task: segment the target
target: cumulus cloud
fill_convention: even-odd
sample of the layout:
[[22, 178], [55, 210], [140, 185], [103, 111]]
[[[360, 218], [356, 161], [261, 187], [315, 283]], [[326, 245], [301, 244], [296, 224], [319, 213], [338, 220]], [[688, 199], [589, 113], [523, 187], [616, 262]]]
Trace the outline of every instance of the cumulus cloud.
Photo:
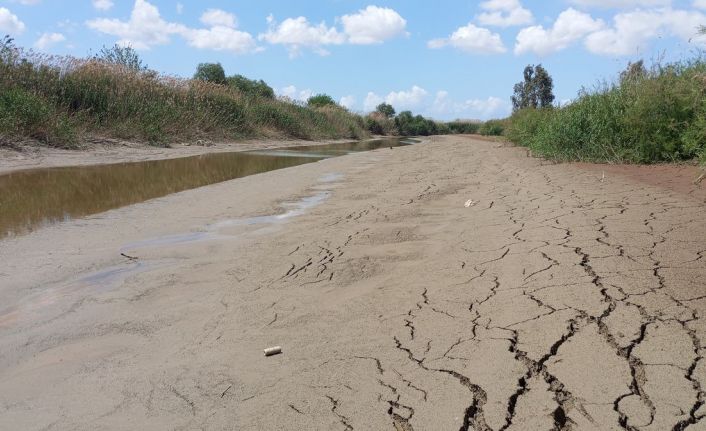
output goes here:
[[312, 25], [305, 17], [289, 18], [278, 24], [271, 15], [268, 17], [269, 29], [266, 33], [259, 35], [259, 39], [267, 42], [271, 44], [280, 44], [286, 46], [292, 58], [298, 56], [303, 48], [308, 48], [313, 50], [320, 55], [327, 55], [330, 53], [323, 47], [329, 45], [339, 45], [345, 43], [346, 37], [334, 27], [329, 27], [323, 22], [317, 25]]
[[469, 99], [462, 101], [455, 101], [450, 98], [448, 92], [443, 90], [437, 92], [431, 108], [431, 113], [435, 116], [450, 118], [464, 118], [487, 119], [507, 115], [511, 109], [511, 105], [509, 101], [496, 97], [489, 97], [486, 99]]
[[706, 15], [698, 11], [674, 10], [670, 8], [651, 10], [639, 10], [618, 14], [614, 17], [612, 26], [593, 33], [586, 38], [585, 45], [588, 50], [596, 54], [620, 56], [634, 54], [645, 47], [650, 40], [660, 36], [673, 36], [686, 40], [691, 40], [703, 46], [706, 38], [698, 34], [698, 27], [706, 22]]
[[110, 10], [114, 5], [113, 1], [111, 0], [92, 0], [92, 4], [94, 8], [98, 10], [105, 11]]
[[298, 56], [304, 48], [309, 49], [322, 56], [331, 54], [325, 47], [332, 45], [352, 44], [363, 45], [376, 44], [405, 33], [406, 22], [395, 10], [374, 6], [369, 6], [355, 14], [345, 15], [339, 19], [344, 29], [339, 29], [334, 26], [329, 26], [324, 22], [313, 24], [305, 17], [287, 18], [279, 24], [271, 14], [267, 19], [269, 28], [267, 32], [260, 34], [258, 38], [271, 44], [277, 44], [285, 46], [292, 58]]
[[470, 23], [466, 26], [459, 28], [447, 38], [433, 39], [427, 43], [428, 48], [437, 49], [442, 48], [446, 46], [450, 46], [469, 53], [490, 54], [505, 53], [507, 50], [502, 41], [500, 35], [485, 28], [478, 27]]
[[523, 7], [519, 0], [489, 0], [480, 4], [480, 8], [485, 11], [476, 17], [479, 23], [483, 25], [490, 26], [506, 27], [530, 24], [533, 20], [533, 15], [531, 11]]
[[547, 55], [565, 49], [574, 43], [582, 39], [588, 35], [603, 29], [605, 25], [603, 21], [599, 19], [593, 19], [589, 14], [570, 8], [561, 13], [551, 28], [547, 29], [540, 25], [528, 27], [521, 30], [517, 36], [515, 48], [515, 54], [521, 54], [531, 52], [541, 56]]
[[613, 8], [649, 7], [665, 6], [669, 6], [672, 4], [672, 0], [572, 0], [571, 3], [581, 6], [590, 7]]
[[257, 43], [251, 34], [236, 29], [237, 21], [233, 14], [217, 9], [208, 9], [201, 17], [201, 22], [210, 27], [200, 29], [190, 28], [182, 24], [167, 22], [161, 16], [157, 7], [145, 0], [135, 0], [129, 21], [122, 21], [118, 19], [95, 19], [87, 22], [88, 27], [97, 31], [118, 37], [118, 44], [131, 46], [137, 49], [148, 49], [153, 46], [162, 45], [170, 42], [172, 36], [179, 36], [186, 40], [189, 45], [196, 48], [220, 51], [227, 51], [239, 54], [258, 51]]
[[12, 35], [18, 35], [24, 32], [25, 28], [25, 24], [15, 15], [11, 11], [4, 7], [0, 7], [0, 33], [6, 33]]
[[129, 21], [114, 19], [103, 18], [87, 21], [88, 28], [107, 34], [118, 37], [118, 44], [131, 46], [137, 49], [148, 49], [153, 46], [169, 43], [172, 35], [179, 34], [187, 29], [184, 25], [166, 22], [160, 15], [158, 8], [144, 0], [136, 0]]
[[43, 33], [34, 44], [34, 47], [37, 49], [44, 50], [58, 43], [65, 41], [66, 39], [64, 35], [60, 33]]
[[397, 12], [392, 9], [374, 6], [369, 6], [357, 13], [341, 17], [341, 21], [343, 25], [343, 31], [351, 44], [377, 44], [400, 35], [405, 34], [406, 20], [400, 16]]
[[209, 9], [203, 13], [200, 20], [203, 24], [214, 27], [217, 26], [236, 27], [236, 19], [235, 15], [225, 11], [218, 9]]
[[224, 26], [216, 26], [209, 29], [190, 29], [182, 31], [182, 35], [187, 41], [190, 46], [200, 49], [205, 49], [217, 51], [228, 51], [237, 54], [243, 54], [260, 50], [253, 36], [247, 32], [243, 32], [233, 28]]
[[306, 102], [309, 98], [313, 96], [313, 91], [310, 89], [298, 89], [295, 85], [291, 85], [278, 90], [277, 92], [280, 97], [284, 97], [295, 101]]
[[356, 103], [356, 98], [351, 95], [347, 95], [349, 96], [344, 96], [340, 99], [339, 104], [344, 107], [350, 110], [354, 108]]
[[388, 93], [385, 97], [380, 96], [373, 92], [368, 93], [364, 102], [364, 110], [368, 112], [373, 111], [379, 104], [384, 102], [393, 106], [397, 111], [412, 110], [420, 107], [426, 99], [429, 93], [424, 89], [418, 86], [414, 85], [411, 89]]

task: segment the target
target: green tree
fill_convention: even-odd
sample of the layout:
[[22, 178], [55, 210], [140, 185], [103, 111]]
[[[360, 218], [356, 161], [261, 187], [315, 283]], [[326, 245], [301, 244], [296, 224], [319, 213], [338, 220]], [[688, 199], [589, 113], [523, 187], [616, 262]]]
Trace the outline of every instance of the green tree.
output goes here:
[[523, 72], [523, 81], [515, 84], [512, 99], [513, 107], [514, 111], [526, 108], [546, 108], [551, 107], [555, 98], [553, 91], [553, 79], [542, 65], [535, 65], [537, 66], [527, 65]]
[[629, 62], [625, 70], [620, 73], [620, 83], [623, 84], [623, 83], [639, 81], [647, 76], [647, 71], [644, 65], [644, 60], [640, 60], [634, 63]]
[[313, 107], [334, 106], [338, 104], [335, 101], [331, 96], [324, 94], [318, 94], [311, 97], [307, 100], [307, 104], [309, 107]]
[[226, 84], [225, 71], [220, 63], [200, 63], [194, 75], [194, 79], [200, 80], [213, 83], [220, 84]]
[[94, 60], [105, 63], [120, 66], [130, 70], [138, 72], [147, 70], [148, 67], [143, 62], [136, 50], [129, 46], [122, 46], [115, 44], [114, 46], [110, 47], [103, 46], [99, 52], [93, 56]]
[[393, 106], [389, 104], [385, 103], [382, 103], [377, 106], [376, 111], [377, 112], [383, 115], [388, 118], [391, 118], [395, 116], [395, 110]]
[[233, 75], [226, 79], [228, 85], [241, 91], [242, 93], [253, 96], [257, 96], [270, 99], [274, 99], [275, 95], [274, 91], [268, 84], [261, 80], [252, 80], [240, 75]]

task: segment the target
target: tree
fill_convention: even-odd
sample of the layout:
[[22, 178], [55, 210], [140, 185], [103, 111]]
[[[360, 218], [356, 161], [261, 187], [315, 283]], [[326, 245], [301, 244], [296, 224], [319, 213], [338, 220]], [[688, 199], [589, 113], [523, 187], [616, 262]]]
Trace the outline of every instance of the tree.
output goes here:
[[535, 66], [527, 65], [523, 72], [523, 81], [514, 85], [514, 94], [512, 98], [513, 108], [515, 111], [526, 108], [544, 108], [551, 107], [555, 97], [553, 93], [553, 80], [547, 71], [540, 65]]
[[220, 84], [226, 84], [225, 71], [220, 63], [200, 63], [194, 75], [194, 79], [200, 80], [213, 83]]
[[393, 106], [389, 104], [385, 103], [380, 103], [376, 108], [376, 112], [377, 112], [383, 115], [387, 118], [391, 118], [395, 116], [395, 110]]
[[275, 94], [273, 89], [268, 84], [261, 80], [252, 80], [240, 75], [235, 75], [227, 78], [226, 80], [228, 85], [237, 89], [243, 93], [248, 95], [261, 97], [271, 99], [275, 99]]
[[311, 97], [307, 100], [307, 105], [310, 107], [315, 107], [334, 106], [338, 104], [335, 101], [331, 96], [324, 94], [318, 94]]
[[143, 63], [143, 62], [136, 50], [129, 46], [122, 46], [115, 44], [114, 46], [110, 47], [103, 46], [99, 52], [93, 56], [94, 60], [104, 63], [120, 66], [132, 71], [138, 72], [147, 70], [147, 65]]

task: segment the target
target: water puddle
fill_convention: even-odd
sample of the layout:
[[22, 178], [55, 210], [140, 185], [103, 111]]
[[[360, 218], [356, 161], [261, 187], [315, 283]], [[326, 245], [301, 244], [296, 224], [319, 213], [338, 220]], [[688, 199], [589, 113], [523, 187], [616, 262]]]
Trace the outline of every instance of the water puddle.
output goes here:
[[409, 145], [411, 141], [397, 138], [390, 139], [245, 152], [223, 153], [214, 153], [184, 158], [103, 165], [25, 170], [0, 175], [0, 237], [23, 234], [43, 226], [90, 215], [183, 191], [264, 172], [315, 162], [323, 159], [382, 148]]

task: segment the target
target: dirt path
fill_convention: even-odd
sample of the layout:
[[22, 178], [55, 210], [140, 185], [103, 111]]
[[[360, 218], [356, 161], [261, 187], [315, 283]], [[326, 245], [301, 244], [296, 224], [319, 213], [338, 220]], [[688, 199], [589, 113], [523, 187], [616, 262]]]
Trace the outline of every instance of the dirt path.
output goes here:
[[[574, 166], [544, 164], [518, 149], [449, 136], [424, 145], [363, 153], [232, 181], [41, 230], [31, 235], [0, 243], [0, 304], [14, 304], [0, 314], [0, 429], [53, 429], [422, 430], [691, 430], [706, 429], [706, 361], [702, 360], [706, 341], [706, 229], [704, 200], [608, 173], [605, 178]], [[296, 211], [286, 220], [232, 218], [271, 214], [279, 202], [317, 195], [323, 202], [283, 208]], [[281, 344], [285, 353], [264, 359], [262, 348]], [[173, 235], [147, 243], [133, 243], [159, 235]], [[117, 253], [140, 258], [133, 262]]]

